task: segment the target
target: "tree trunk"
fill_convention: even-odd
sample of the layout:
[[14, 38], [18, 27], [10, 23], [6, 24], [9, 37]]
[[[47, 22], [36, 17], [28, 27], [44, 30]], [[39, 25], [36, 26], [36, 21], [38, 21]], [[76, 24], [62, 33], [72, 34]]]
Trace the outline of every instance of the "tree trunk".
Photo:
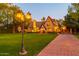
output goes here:
[[72, 28], [70, 28], [70, 32], [72, 35]]
[[13, 33], [15, 33], [15, 26], [13, 26]]

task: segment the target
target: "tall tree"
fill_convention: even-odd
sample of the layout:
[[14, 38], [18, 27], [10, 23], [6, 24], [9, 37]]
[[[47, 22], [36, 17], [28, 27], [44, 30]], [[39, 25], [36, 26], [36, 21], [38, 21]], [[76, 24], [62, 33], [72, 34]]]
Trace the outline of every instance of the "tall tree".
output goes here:
[[41, 21], [44, 22], [45, 21], [45, 17], [42, 17]]
[[21, 9], [17, 6], [13, 4], [9, 3], [0, 3], [0, 23], [1, 21], [4, 25], [5, 27], [6, 25], [9, 30], [8, 26], [10, 26], [11, 25], [13, 29], [13, 33], [15, 33], [15, 27], [17, 23], [18, 25], [18, 22], [15, 18], [16, 11]]
[[68, 13], [65, 17], [65, 21], [64, 22], [67, 27], [70, 28], [71, 33], [73, 28], [74, 32], [76, 32], [76, 31], [79, 27], [79, 3], [73, 3], [73, 5], [72, 3], [70, 7], [69, 5], [68, 12]]
[[12, 25], [13, 27], [13, 32], [14, 34], [16, 30], [15, 30], [17, 23], [18, 25], [17, 19], [15, 19], [16, 10], [17, 11], [21, 9], [19, 7], [15, 5], [11, 5], [10, 7], [12, 19], [13, 19]]

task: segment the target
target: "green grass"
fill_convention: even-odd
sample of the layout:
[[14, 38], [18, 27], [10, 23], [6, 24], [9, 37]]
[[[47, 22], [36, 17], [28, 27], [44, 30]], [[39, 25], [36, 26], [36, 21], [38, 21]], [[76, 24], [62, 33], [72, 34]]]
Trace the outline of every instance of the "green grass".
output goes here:
[[[24, 43], [25, 49], [26, 49], [28, 53], [26, 54], [29, 56], [33, 56], [38, 54], [46, 45], [56, 37], [56, 33], [43, 34], [35, 33], [25, 33], [24, 38]], [[20, 50], [21, 46], [21, 34], [17, 33], [18, 34], [0, 34], [0, 57], [1, 55], [4, 56], [17, 56], [20, 54], [18, 54]]]

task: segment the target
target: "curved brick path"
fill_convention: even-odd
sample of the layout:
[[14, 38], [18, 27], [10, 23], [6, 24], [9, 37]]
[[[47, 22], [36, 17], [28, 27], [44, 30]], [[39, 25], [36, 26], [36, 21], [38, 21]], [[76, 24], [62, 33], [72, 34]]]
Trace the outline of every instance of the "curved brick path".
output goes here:
[[47, 45], [38, 55], [39, 56], [79, 56], [79, 40], [74, 36], [70, 34], [61, 34], [54, 39], [56, 40], [54, 40]]

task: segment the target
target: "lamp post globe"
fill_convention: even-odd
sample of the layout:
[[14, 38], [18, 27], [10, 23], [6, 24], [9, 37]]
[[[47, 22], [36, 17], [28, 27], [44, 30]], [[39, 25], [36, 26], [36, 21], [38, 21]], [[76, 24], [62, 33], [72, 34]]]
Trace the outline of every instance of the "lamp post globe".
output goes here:
[[27, 53], [27, 52], [24, 47], [24, 22], [25, 22], [24, 18], [24, 14], [21, 12], [17, 12], [16, 14], [16, 18], [18, 18], [21, 23], [21, 28], [22, 38], [21, 45], [21, 49], [19, 53], [21, 55], [26, 55]]

